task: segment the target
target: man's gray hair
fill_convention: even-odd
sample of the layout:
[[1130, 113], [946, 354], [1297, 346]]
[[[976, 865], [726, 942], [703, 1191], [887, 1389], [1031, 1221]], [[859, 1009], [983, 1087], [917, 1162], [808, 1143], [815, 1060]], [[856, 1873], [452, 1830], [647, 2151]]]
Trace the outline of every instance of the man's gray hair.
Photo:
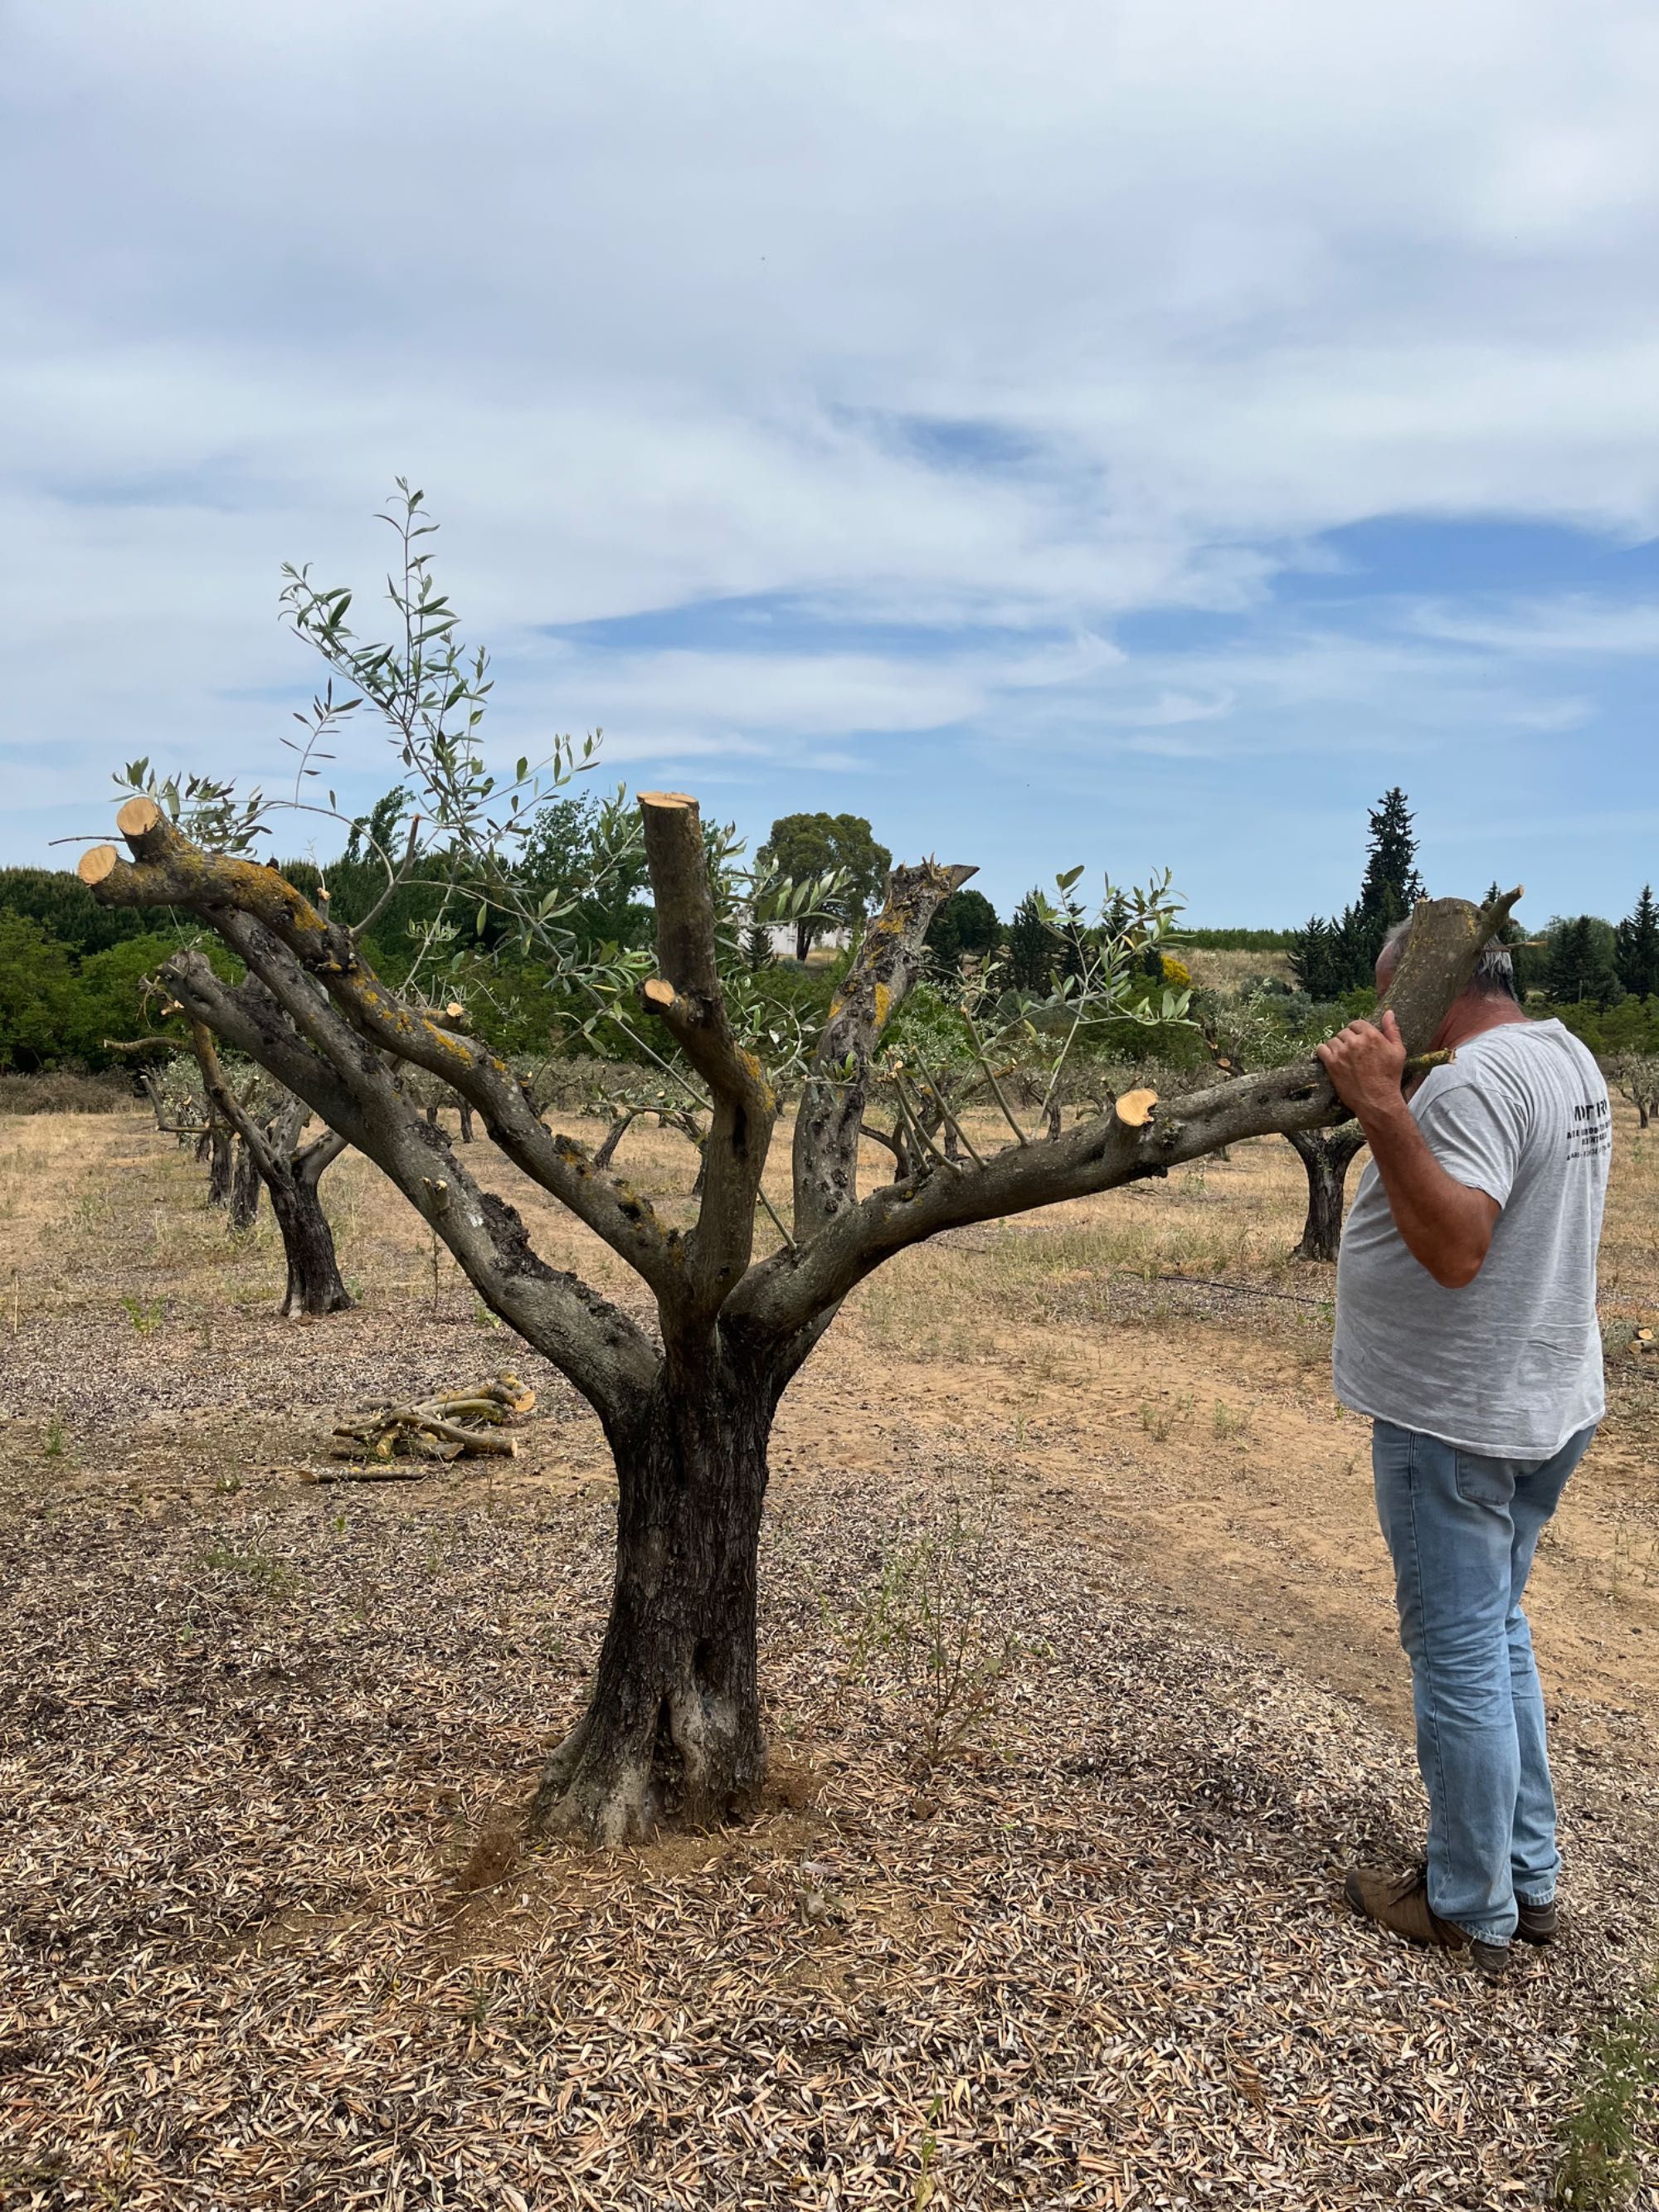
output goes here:
[[[1467, 994], [1488, 998], [1508, 998], [1519, 1003], [1520, 994], [1516, 983], [1512, 958], [1508, 947], [1493, 939], [1483, 948], [1466, 990]], [[1401, 955], [1412, 926], [1409, 917], [1394, 926], [1384, 937], [1380, 957], [1395, 963]]]

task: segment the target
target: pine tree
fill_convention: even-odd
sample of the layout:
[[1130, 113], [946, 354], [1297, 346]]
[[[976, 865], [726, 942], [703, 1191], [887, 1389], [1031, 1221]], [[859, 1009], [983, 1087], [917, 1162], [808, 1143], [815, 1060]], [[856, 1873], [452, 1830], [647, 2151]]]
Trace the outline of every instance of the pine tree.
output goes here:
[[1583, 915], [1556, 921], [1550, 929], [1546, 988], [1550, 999], [1559, 1004], [1577, 1004], [1607, 1007], [1622, 994], [1614, 960], [1614, 931], [1599, 917]]
[[1055, 957], [1060, 948], [1054, 935], [1042, 918], [1039, 894], [1034, 890], [1025, 896], [1016, 908], [1008, 932], [1009, 981], [1016, 989], [1045, 993], [1052, 988]]
[[1626, 993], [1643, 999], [1659, 992], [1659, 910], [1650, 885], [1644, 885], [1632, 914], [1619, 924], [1615, 931], [1614, 962], [1619, 982]]
[[1359, 902], [1360, 913], [1369, 921], [1381, 921], [1385, 930], [1407, 916], [1426, 893], [1416, 866], [1416, 842], [1413, 820], [1403, 789], [1394, 786], [1384, 795], [1379, 805], [1368, 812], [1371, 839]]
[[1387, 792], [1376, 808], [1369, 811], [1370, 840], [1365, 872], [1357, 907], [1344, 916], [1344, 929], [1350, 950], [1350, 979], [1344, 988], [1352, 988], [1370, 981], [1385, 937], [1396, 924], [1407, 918], [1425, 891], [1416, 866], [1416, 840], [1405, 793], [1396, 786]]
[[1328, 1000], [1372, 982], [1375, 963], [1389, 929], [1407, 917], [1426, 892], [1416, 866], [1416, 838], [1405, 792], [1395, 786], [1368, 814], [1370, 840], [1359, 897], [1336, 920], [1310, 923], [1295, 937], [1290, 957], [1300, 986], [1316, 999]]
[[1338, 980], [1344, 963], [1338, 925], [1313, 915], [1301, 930], [1294, 933], [1289, 951], [1290, 963], [1298, 986], [1311, 998], [1321, 1002], [1336, 999], [1347, 986]]

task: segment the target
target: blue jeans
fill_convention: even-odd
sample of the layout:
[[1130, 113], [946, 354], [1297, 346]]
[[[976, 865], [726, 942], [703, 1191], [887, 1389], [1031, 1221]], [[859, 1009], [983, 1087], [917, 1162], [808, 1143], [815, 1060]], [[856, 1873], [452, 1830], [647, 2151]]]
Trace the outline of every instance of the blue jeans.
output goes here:
[[1401, 1642], [1412, 1662], [1418, 1761], [1429, 1799], [1428, 1903], [1437, 1916], [1486, 1942], [1506, 1944], [1516, 1926], [1516, 1898], [1534, 1905], [1553, 1899], [1559, 1868], [1543, 1703], [1522, 1599], [1539, 1537], [1595, 1431], [1592, 1424], [1543, 1462], [1476, 1456], [1425, 1434], [1376, 1421], [1372, 1457], [1379, 1522], [1394, 1560]]

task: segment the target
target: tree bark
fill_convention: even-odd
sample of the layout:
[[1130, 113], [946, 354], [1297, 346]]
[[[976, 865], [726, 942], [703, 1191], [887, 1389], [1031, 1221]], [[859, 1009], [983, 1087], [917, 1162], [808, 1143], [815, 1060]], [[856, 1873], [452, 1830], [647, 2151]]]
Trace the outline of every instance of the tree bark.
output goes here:
[[1302, 1159], [1307, 1177], [1310, 1199], [1302, 1236], [1292, 1256], [1310, 1261], [1334, 1261], [1338, 1258], [1342, 1227], [1346, 1179], [1352, 1162], [1366, 1140], [1358, 1124], [1348, 1124], [1332, 1129], [1290, 1132], [1285, 1138]]
[[207, 1199], [210, 1206], [229, 1206], [234, 1179], [233, 1154], [233, 1133], [229, 1126], [216, 1117], [210, 1132]]
[[621, 1140], [637, 1117], [637, 1109], [614, 1113], [610, 1127], [593, 1154], [592, 1164], [595, 1170], [602, 1172], [610, 1169]]
[[281, 1312], [283, 1318], [317, 1317], [350, 1309], [354, 1303], [341, 1278], [331, 1230], [321, 1205], [317, 1184], [322, 1167], [310, 1168], [305, 1155], [320, 1151], [328, 1140], [320, 1139], [283, 1171], [283, 1163], [267, 1180], [272, 1206], [283, 1239], [288, 1279]]
[[458, 1099], [459, 1116], [460, 1140], [466, 1145], [473, 1142], [473, 1110], [469, 1102], [464, 1097]]
[[532, 1810], [532, 1826], [572, 1829], [610, 1846], [642, 1838], [664, 1820], [685, 1827], [709, 1825], [752, 1808], [764, 1777], [765, 1753], [757, 1684], [757, 1587], [758, 1534], [768, 1477], [767, 1448], [781, 1387], [765, 1369], [722, 1349], [692, 1364], [670, 1356], [638, 1423], [612, 1440], [619, 1479], [616, 1568], [610, 1620], [586, 1712], [549, 1760]]
[[236, 1143], [229, 1204], [230, 1228], [234, 1235], [251, 1231], [257, 1218], [262, 1184], [258, 1162], [246, 1140]]

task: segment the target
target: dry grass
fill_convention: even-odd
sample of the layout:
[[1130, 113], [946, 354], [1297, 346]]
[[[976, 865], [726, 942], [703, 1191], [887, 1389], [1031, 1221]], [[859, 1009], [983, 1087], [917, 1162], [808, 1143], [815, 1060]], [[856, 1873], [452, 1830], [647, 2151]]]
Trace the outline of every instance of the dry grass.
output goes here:
[[1177, 949], [1196, 986], [1201, 988], [1231, 994], [1237, 994], [1259, 978], [1290, 984], [1293, 979], [1288, 954], [1281, 951], [1236, 949], [1225, 950], [1190, 947]]
[[[750, 1826], [607, 1859], [518, 1850], [514, 1825], [542, 1751], [578, 1707], [606, 1601], [612, 1496], [594, 1423], [538, 1362], [542, 1408], [513, 1468], [373, 1492], [302, 1491], [293, 1476], [344, 1405], [488, 1368], [501, 1340], [413, 1216], [360, 1160], [325, 1184], [360, 1311], [306, 1328], [273, 1319], [281, 1257], [264, 1236], [231, 1249], [191, 1164], [132, 1120], [0, 1124], [0, 1188], [18, 1309], [0, 1308], [0, 2206], [22, 2208], [654, 2207], [1283, 2206], [1287, 2209], [1534, 2203], [1595, 2026], [1635, 2001], [1653, 1913], [1659, 1589], [1650, 1589], [1652, 1386], [1634, 1379], [1539, 1564], [1539, 1638], [1558, 1716], [1572, 1935], [1496, 1992], [1344, 1917], [1333, 1874], [1350, 1850], [1410, 1850], [1422, 1804], [1399, 1725], [1401, 1670], [1351, 1424], [1335, 1419], [1321, 1376], [1328, 1272], [1291, 1267], [1301, 1172], [1281, 1144], [1040, 1222], [943, 1240], [874, 1282], [785, 1404], [764, 1560], [764, 1659], [778, 1757], [775, 1802]], [[1002, 1534], [975, 1566], [975, 1635], [1010, 1658], [956, 1753], [933, 1766], [915, 1655], [844, 1630], [883, 1613], [883, 1566], [995, 1490]], [[1620, 1310], [1652, 1310], [1652, 1170], [1622, 1125], [1609, 1242]], [[695, 1163], [683, 1141], [644, 1132], [623, 1155], [640, 1185], [683, 1210]], [[552, 1258], [586, 1263], [590, 1240], [500, 1170]], [[1312, 1299], [1309, 1306], [1170, 1284], [1172, 1271]]]
[[131, 1111], [134, 1087], [129, 1078], [117, 1071], [90, 1074], [68, 1070], [34, 1073], [0, 1071], [0, 1116], [41, 1114], [80, 1114]]

